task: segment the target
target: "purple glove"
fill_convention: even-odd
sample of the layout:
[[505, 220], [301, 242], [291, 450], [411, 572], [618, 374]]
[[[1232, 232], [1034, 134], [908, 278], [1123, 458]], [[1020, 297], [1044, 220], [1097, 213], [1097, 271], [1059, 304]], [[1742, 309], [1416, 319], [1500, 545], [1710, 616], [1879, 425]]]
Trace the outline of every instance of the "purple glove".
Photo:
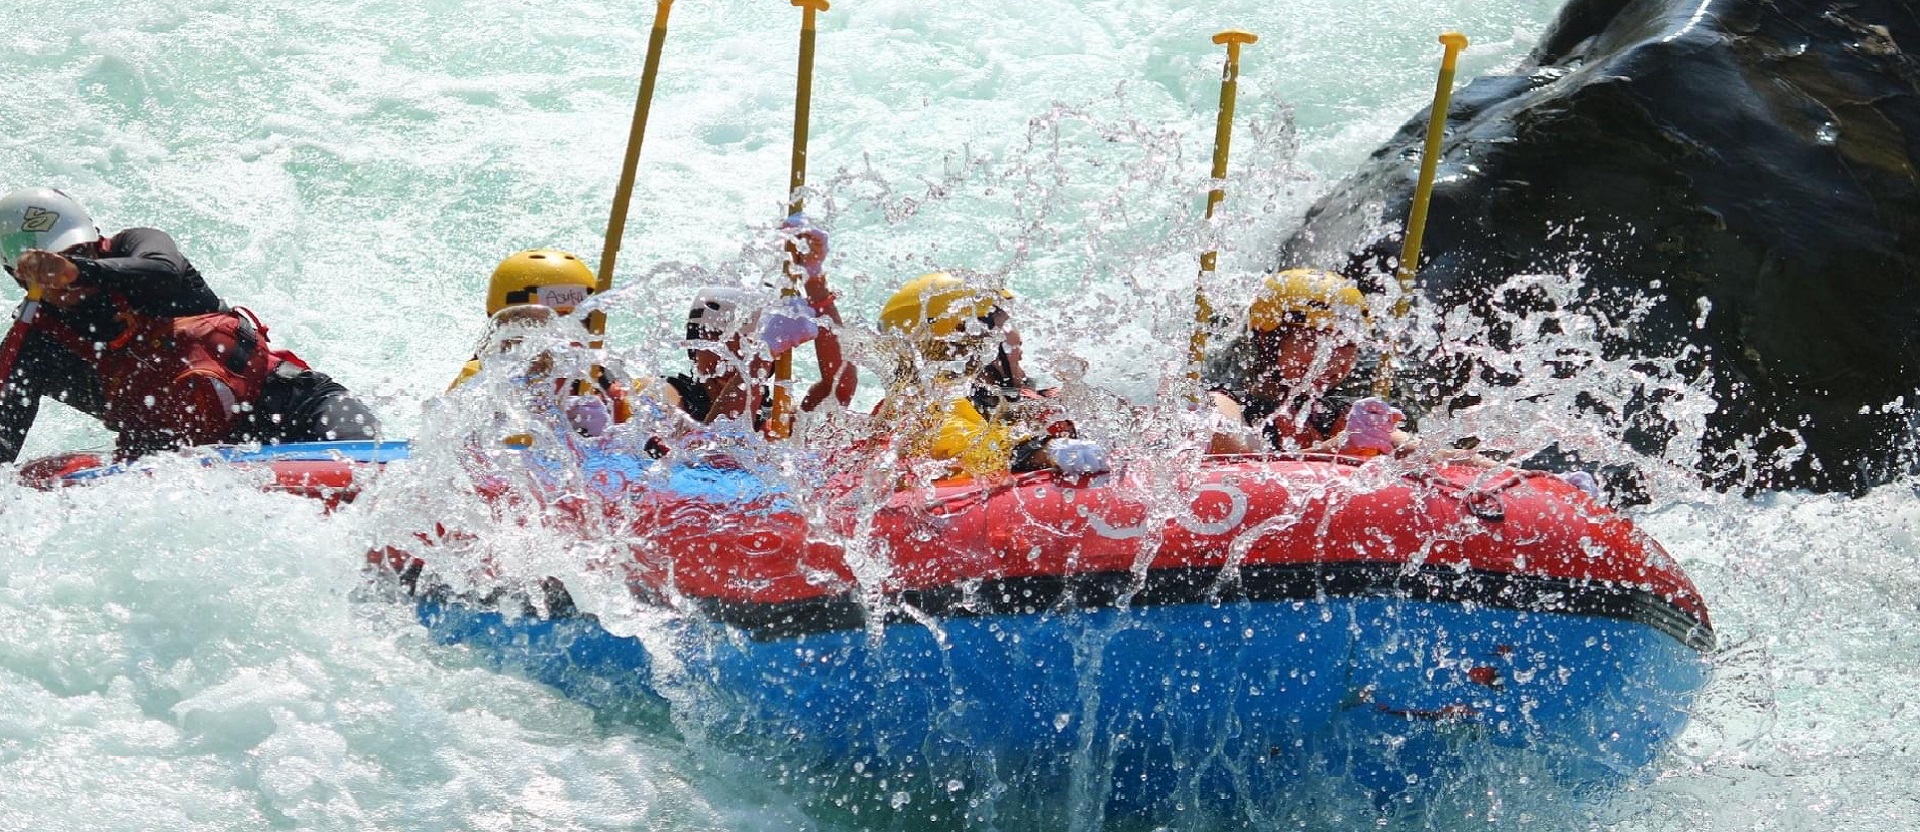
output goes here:
[[818, 336], [819, 328], [813, 319], [813, 311], [802, 298], [794, 297], [779, 301], [763, 315], [759, 338], [769, 351], [776, 354], [790, 350], [813, 339]]
[[565, 408], [566, 416], [573, 427], [587, 437], [600, 437], [613, 425], [613, 416], [605, 400], [598, 396], [575, 396], [568, 399]]
[[1391, 453], [1395, 448], [1393, 436], [1398, 427], [1406, 418], [1403, 412], [1378, 397], [1368, 397], [1354, 403], [1347, 416], [1347, 429], [1348, 437], [1342, 452], [1368, 454]]
[[1594, 475], [1586, 471], [1576, 470], [1555, 474], [1558, 478], [1579, 489], [1595, 500], [1604, 500], [1600, 486]]
[[1056, 470], [1067, 477], [1085, 477], [1109, 472], [1112, 468], [1108, 451], [1099, 444], [1088, 440], [1070, 439], [1057, 439], [1047, 442], [1046, 449]]

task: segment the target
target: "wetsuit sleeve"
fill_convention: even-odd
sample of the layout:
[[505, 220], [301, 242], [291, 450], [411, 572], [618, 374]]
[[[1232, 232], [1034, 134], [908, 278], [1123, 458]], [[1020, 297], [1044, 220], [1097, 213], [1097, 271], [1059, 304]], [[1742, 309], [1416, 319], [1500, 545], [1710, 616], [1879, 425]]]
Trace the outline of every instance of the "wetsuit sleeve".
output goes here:
[[16, 460], [28, 432], [37, 416], [40, 394], [39, 388], [28, 369], [29, 363], [23, 346], [23, 353], [8, 376], [0, 382], [4, 387], [0, 389], [0, 462], [12, 462]]
[[1330, 439], [1339, 431], [1343, 421], [1351, 409], [1356, 399], [1340, 396], [1328, 395], [1315, 403], [1306, 421], [1309, 428], [1320, 435], [1321, 440]]
[[171, 236], [159, 230], [139, 228], [122, 231], [111, 239], [109, 256], [97, 259], [73, 258], [82, 283], [117, 293], [142, 312], [172, 316], [210, 313], [224, 307], [197, 271], [186, 259]]
[[0, 463], [15, 461], [31, 427], [37, 417], [40, 399], [43, 395], [52, 396], [98, 419], [105, 411], [97, 377], [85, 363], [44, 335], [37, 332], [29, 335], [0, 394]]

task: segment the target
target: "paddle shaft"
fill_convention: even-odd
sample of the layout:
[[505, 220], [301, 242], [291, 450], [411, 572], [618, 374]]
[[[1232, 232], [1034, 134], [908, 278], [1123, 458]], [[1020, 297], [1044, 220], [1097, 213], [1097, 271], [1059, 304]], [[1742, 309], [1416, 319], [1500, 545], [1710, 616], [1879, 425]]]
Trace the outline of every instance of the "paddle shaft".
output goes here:
[[1467, 46], [1468, 40], [1462, 33], [1448, 32], [1438, 37], [1445, 50], [1427, 126], [1418, 180], [1396, 275], [1400, 291], [1393, 310], [1396, 317], [1404, 317], [1408, 311], [1423, 237], [1448, 113], [1458, 54]]
[[[655, 22], [651, 34], [621, 173], [610, 215], [610, 219], [596, 281], [596, 293], [603, 293], [611, 289], [617, 256], [621, 246], [631, 197], [666, 35], [669, 15], [673, 0], [658, 0]], [[588, 318], [588, 328], [595, 335], [605, 331], [605, 313], [595, 312]]]
[[[796, 100], [789, 183], [789, 215], [801, 213], [805, 207], [803, 192], [805, 186], [813, 67], [817, 35], [816, 14], [829, 8], [829, 0], [791, 0], [792, 4], [803, 10], [796, 89]], [[793, 413], [792, 396], [789, 387], [792, 377], [793, 352], [788, 349], [774, 358], [774, 384], [772, 392], [772, 413], [766, 428], [769, 439], [785, 438], [791, 434]], [[798, 295], [799, 276], [790, 273], [788, 285], [783, 288], [782, 295], [789, 297]]]
[[[1450, 102], [1458, 54], [1469, 44], [1466, 36], [1457, 32], [1447, 32], [1438, 37], [1445, 50], [1430, 111], [1420, 169], [1396, 275], [1398, 293], [1392, 313], [1396, 319], [1403, 319], [1409, 312], [1420, 253]], [[1382, 355], [1374, 380], [1372, 392], [1382, 398], [1390, 398], [1393, 392], [1396, 357], [1391, 348]]]
[[[1207, 197], [1205, 216], [1210, 222], [1224, 198], [1237, 91], [1241, 45], [1258, 42], [1257, 36], [1244, 31], [1226, 30], [1215, 35], [1212, 42], [1226, 46], [1226, 56], [1221, 85], [1211, 172], [1214, 185]], [[1195, 291], [1195, 324], [1190, 341], [1190, 377], [1198, 379], [1214, 311], [1206, 295], [1206, 278], [1215, 271], [1218, 251], [1211, 248], [1201, 255]]]
[[789, 214], [802, 212], [805, 206], [802, 191], [806, 183], [806, 175], [813, 68], [817, 37], [816, 14], [829, 9], [828, 0], [791, 0], [792, 4], [803, 9], [796, 91], [794, 130], [790, 163]]

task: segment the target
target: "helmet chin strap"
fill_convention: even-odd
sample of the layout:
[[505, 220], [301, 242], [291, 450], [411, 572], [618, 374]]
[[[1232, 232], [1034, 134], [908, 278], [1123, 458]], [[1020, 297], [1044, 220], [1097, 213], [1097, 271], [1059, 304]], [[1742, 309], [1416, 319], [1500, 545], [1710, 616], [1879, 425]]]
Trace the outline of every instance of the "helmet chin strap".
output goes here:
[[1014, 388], [1025, 387], [1025, 378], [1017, 375], [1006, 345], [1003, 343], [998, 346], [996, 358], [987, 364], [983, 369], [983, 373], [992, 381], [1001, 387]]

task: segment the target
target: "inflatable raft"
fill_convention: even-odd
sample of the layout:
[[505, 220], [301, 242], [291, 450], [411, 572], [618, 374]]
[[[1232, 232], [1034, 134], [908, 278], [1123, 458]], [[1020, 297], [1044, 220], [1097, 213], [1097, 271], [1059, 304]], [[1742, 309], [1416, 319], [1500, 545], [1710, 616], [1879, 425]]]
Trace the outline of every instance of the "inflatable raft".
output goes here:
[[[586, 458], [572, 473], [587, 485], [558, 495], [493, 495], [497, 507], [623, 537], [633, 554], [624, 579], [645, 599], [682, 610], [676, 630], [648, 643], [673, 653], [669, 672], [639, 639], [612, 634], [559, 595], [509, 608], [419, 586], [421, 620], [438, 636], [602, 706], [621, 699], [700, 702], [708, 735], [777, 765], [792, 780], [966, 795], [978, 790], [1098, 800], [1110, 811], [1161, 816], [1201, 803], [1230, 806], [1296, 799], [1301, 782], [1335, 780], [1387, 800], [1475, 774], [1543, 778], [1572, 791], [1605, 789], [1641, 772], [1683, 727], [1715, 641], [1705, 603], [1676, 563], [1628, 520], [1552, 475], [1465, 467], [1411, 468], [1332, 457], [1215, 457], [1177, 475], [1120, 474], [1074, 483], [1035, 473], [992, 484], [954, 482], [862, 500], [845, 488], [802, 496], [723, 458], [689, 462], [610, 455]], [[232, 464], [270, 466], [276, 487], [340, 500], [365, 473], [405, 449], [341, 444], [228, 456]], [[376, 560], [413, 578], [435, 558], [433, 545], [376, 554]], [[111, 473], [93, 468], [60, 474], [67, 481]]]
[[[545, 516], [614, 524], [632, 549], [628, 585], [689, 613], [669, 640], [675, 672], [654, 680], [710, 707], [707, 731], [773, 761], [794, 780], [914, 783], [932, 792], [1008, 786], [1056, 799], [1079, 787], [1114, 811], [1164, 817], [1195, 795], [1218, 795], [1225, 804], [1281, 800], [1299, 782], [1334, 779], [1387, 799], [1495, 766], [1575, 791], [1605, 789], [1641, 772], [1683, 727], [1715, 641], [1704, 602], [1675, 562], [1629, 521], [1553, 475], [1463, 467], [1403, 470], [1334, 457], [1218, 457], [1169, 480], [1127, 474], [1074, 483], [1035, 473], [995, 484], [949, 483], [871, 501], [828, 489], [804, 501], [740, 467], [601, 458], [579, 469], [599, 508], [578, 505]], [[488, 611], [436, 597], [423, 618], [443, 638], [509, 651], [521, 649], [542, 616]], [[572, 667], [527, 670], [562, 687], [593, 689]]]

